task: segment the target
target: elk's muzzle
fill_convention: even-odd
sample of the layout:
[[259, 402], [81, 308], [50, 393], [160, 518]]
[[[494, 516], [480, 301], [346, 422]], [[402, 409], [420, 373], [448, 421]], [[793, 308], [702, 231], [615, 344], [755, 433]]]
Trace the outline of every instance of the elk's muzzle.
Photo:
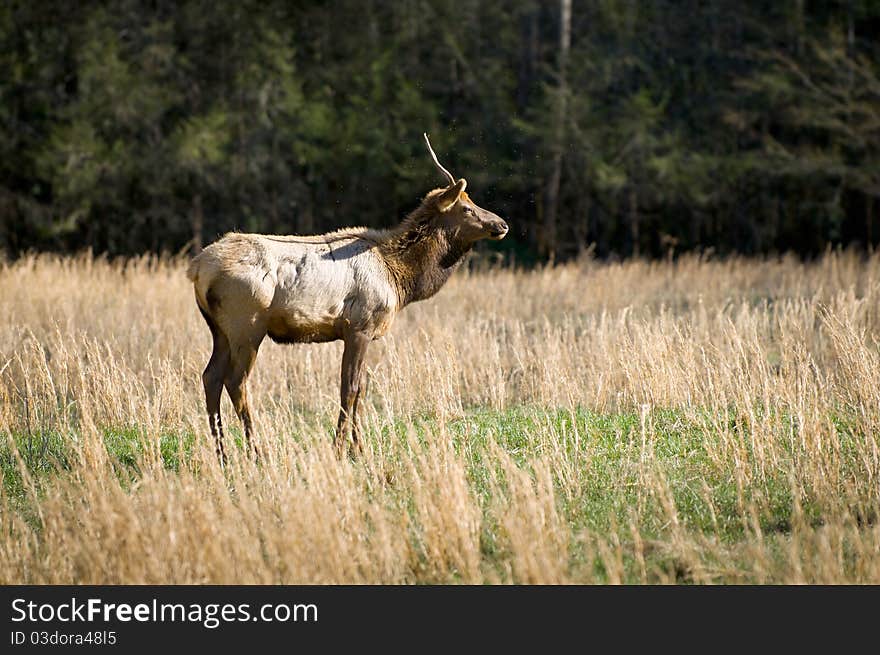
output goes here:
[[507, 223], [501, 219], [492, 222], [488, 225], [489, 237], [494, 240], [499, 240], [504, 238], [509, 230]]

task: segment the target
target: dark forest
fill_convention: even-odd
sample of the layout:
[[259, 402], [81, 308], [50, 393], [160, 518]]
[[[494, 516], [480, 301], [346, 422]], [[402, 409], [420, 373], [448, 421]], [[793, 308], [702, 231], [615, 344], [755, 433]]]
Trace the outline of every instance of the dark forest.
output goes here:
[[35, 249], [69, 252], [85, 249], [112, 255], [195, 250], [229, 230], [309, 234], [349, 225], [390, 226], [399, 221], [427, 191], [442, 184], [425, 150], [421, 132], [428, 132], [443, 164], [467, 182], [475, 200], [509, 220], [512, 238], [493, 246], [508, 261], [560, 260], [580, 255], [653, 257], [692, 250], [753, 254], [793, 251], [806, 257], [840, 244], [870, 249], [880, 243], [880, 64], [876, 34], [880, 33], [880, 1], [855, 0], [833, 2], [637, 1], [438, 0], [303, 2], [121, 2], [5, 2], [0, 10], [0, 251], [10, 258]]

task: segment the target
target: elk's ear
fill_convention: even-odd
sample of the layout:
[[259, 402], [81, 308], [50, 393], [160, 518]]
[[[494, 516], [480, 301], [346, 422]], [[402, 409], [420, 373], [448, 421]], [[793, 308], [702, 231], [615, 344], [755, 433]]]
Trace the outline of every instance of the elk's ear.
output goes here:
[[458, 180], [455, 184], [446, 189], [440, 196], [438, 200], [438, 207], [441, 212], [446, 212], [458, 201], [467, 184], [466, 180], [463, 178]]

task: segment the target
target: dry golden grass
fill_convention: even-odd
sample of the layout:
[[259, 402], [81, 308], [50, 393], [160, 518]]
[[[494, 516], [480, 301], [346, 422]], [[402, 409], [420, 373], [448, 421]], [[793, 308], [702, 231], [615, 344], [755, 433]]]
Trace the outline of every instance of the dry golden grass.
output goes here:
[[[880, 583], [880, 258], [831, 253], [818, 262], [682, 259], [675, 263], [571, 264], [534, 272], [499, 270], [457, 274], [437, 297], [404, 310], [390, 335], [371, 348], [366, 453], [359, 461], [337, 460], [331, 446], [342, 345], [263, 346], [250, 385], [263, 459], [256, 464], [235, 447], [227, 471], [219, 469], [208, 435], [199, 376], [210, 351], [210, 336], [196, 309], [182, 263], [146, 258], [117, 263], [88, 258], [28, 257], [0, 269], [0, 583], [147, 583], [682, 582]], [[224, 423], [237, 426], [226, 397]]]

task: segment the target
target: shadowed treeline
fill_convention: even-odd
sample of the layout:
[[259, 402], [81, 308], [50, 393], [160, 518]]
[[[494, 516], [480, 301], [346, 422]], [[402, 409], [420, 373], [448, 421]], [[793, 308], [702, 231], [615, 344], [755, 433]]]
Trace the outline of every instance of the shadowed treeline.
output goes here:
[[744, 3], [731, 0], [573, 3], [569, 0], [440, 0], [303, 2], [11, 1], [0, 7], [0, 251], [14, 257], [29, 249], [127, 254], [196, 248], [228, 230], [309, 233], [350, 225], [387, 226], [399, 221], [439, 180], [423, 149], [421, 131], [429, 131], [441, 158], [455, 174], [467, 178], [475, 199], [511, 221], [512, 237], [497, 246], [521, 261], [572, 256], [594, 244], [597, 255], [653, 255], [708, 246], [723, 252], [822, 251], [831, 243], [877, 244], [880, 239], [877, 211], [880, 98], [876, 34], [880, 28], [880, 5], [869, 1]]

